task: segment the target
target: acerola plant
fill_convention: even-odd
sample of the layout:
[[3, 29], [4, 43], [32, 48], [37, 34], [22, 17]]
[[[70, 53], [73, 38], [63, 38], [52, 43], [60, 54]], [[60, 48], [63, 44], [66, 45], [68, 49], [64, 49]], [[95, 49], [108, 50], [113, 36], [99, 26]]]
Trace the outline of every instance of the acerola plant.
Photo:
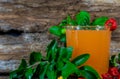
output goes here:
[[[66, 79], [71, 76], [75, 75], [76, 77], [77, 78], [81, 76], [87, 79], [100, 79], [100, 76], [98, 74], [92, 67], [88, 66], [81, 66], [83, 64], [89, 59], [90, 55], [88, 54], [84, 54], [77, 57], [71, 61], [70, 59], [71, 57], [73, 48], [71, 47], [65, 47], [59, 46], [57, 41], [55, 40], [53, 40], [47, 47], [47, 53], [46, 57], [43, 57], [41, 53], [39, 52], [32, 52], [30, 55], [30, 59], [28, 65], [27, 63], [23, 58], [20, 65], [17, 70], [15, 70], [10, 73], [10, 79], [46, 79], [44, 78], [51, 79]], [[77, 67], [80, 66], [82, 67], [79, 68]], [[88, 75], [90, 76], [87, 76]]]
[[105, 79], [120, 79], [120, 73], [117, 67], [111, 67], [113, 68], [109, 68], [108, 72], [104, 74], [102, 74], [102, 78]]
[[92, 21], [90, 21], [90, 14], [88, 12], [84, 11], [81, 11], [75, 15], [75, 19], [71, 18], [71, 16], [69, 15], [63, 20], [62, 20], [60, 24], [53, 26], [49, 28], [50, 33], [56, 35], [54, 36], [58, 36], [60, 39], [60, 41], [65, 43], [66, 41], [66, 34], [65, 36], [66, 32], [65, 34], [67, 28], [70, 28], [78, 30], [99, 30], [110, 29], [110, 31], [112, 31], [116, 29], [117, 27], [117, 23], [115, 19], [111, 18], [110, 19], [107, 17], [103, 16], [96, 18]]
[[[65, 33], [66, 31], [66, 27], [64, 26], [74, 26], [72, 27], [78, 26], [80, 29], [85, 30], [96, 30], [97, 25], [104, 27], [105, 24], [108, 29], [109, 23], [111, 27], [110, 30], [112, 31], [116, 29], [116, 21], [112, 20], [113, 19], [107, 20], [110, 18], [106, 17], [100, 17], [95, 19], [94, 21], [90, 22], [90, 15], [89, 13], [85, 11], [82, 11], [75, 15], [75, 20], [71, 18], [71, 17], [69, 14], [65, 20], [62, 20], [62, 21], [59, 25], [50, 27], [49, 29], [50, 33], [51, 33], [59, 37], [61, 42], [65, 45], [59, 45], [59, 43], [55, 40], [54, 40], [48, 45], [46, 49], [46, 53], [47, 53], [45, 57], [44, 58], [40, 52], [32, 52], [30, 55], [29, 63], [28, 64], [24, 58], [23, 60], [22, 58], [21, 63], [18, 68], [10, 73], [10, 79], [46, 79], [66, 79], [70, 77], [71, 76], [76, 76], [77, 79], [101, 79], [98, 73], [92, 67], [88, 66], [83, 66], [84, 63], [89, 59], [90, 55], [88, 54], [84, 54], [79, 56], [72, 60], [70, 60], [71, 56], [72, 56], [72, 52], [73, 48], [71, 47], [66, 47], [66, 37]], [[108, 71], [110, 72], [102, 75], [103, 79], [113, 79], [112, 75], [113, 76], [117, 77], [119, 76], [116, 68], [113, 68]], [[89, 26], [95, 26], [95, 28], [94, 29]]]
[[120, 61], [120, 53], [118, 56], [114, 55], [111, 56], [110, 63], [110, 67], [108, 71], [109, 72], [107, 72], [104, 74], [102, 74], [102, 78], [105, 79], [120, 79], [120, 67], [119, 69]]

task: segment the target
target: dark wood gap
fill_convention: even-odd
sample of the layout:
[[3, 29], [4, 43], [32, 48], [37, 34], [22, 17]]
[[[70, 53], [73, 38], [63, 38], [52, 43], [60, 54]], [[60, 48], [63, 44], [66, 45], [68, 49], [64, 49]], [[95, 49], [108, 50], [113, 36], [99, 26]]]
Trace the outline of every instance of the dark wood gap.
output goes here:
[[10, 73], [6, 72], [2, 72], [1, 71], [0, 76], [9, 76]]
[[0, 31], [0, 35], [8, 35], [16, 37], [21, 35], [23, 32], [23, 31], [11, 29], [11, 30], [4, 32], [5, 31]]

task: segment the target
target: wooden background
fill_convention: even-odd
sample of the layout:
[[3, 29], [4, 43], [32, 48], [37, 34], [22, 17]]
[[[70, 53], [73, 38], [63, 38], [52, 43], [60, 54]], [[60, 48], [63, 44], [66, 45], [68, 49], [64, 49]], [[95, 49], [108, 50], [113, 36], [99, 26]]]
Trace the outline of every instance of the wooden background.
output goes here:
[[[116, 19], [118, 23], [118, 29], [116, 30], [112, 33], [111, 52], [112, 54], [120, 52], [120, 6], [120, 1], [118, 0], [0, 0], [0, 76], [5, 75], [16, 68], [20, 62], [21, 59], [24, 58], [27, 60], [31, 51], [41, 51], [44, 56], [45, 54], [45, 49], [48, 44], [53, 38], [48, 32], [48, 28], [53, 25], [56, 25], [69, 14], [72, 16], [73, 16], [78, 12], [81, 10], [85, 10], [91, 13], [91, 18], [93, 19], [100, 16], [105, 16], [112, 17]], [[0, 78], [0, 79], [4, 79], [2, 78]]]

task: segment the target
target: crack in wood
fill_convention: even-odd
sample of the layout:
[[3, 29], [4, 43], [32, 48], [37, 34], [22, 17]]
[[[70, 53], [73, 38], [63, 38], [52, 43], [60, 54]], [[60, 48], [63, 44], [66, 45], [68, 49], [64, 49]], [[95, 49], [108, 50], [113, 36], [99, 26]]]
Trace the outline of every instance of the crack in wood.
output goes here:
[[6, 32], [0, 31], [0, 35], [8, 35], [12, 36], [17, 37], [21, 35], [22, 35], [23, 31], [11, 29], [12, 30], [10, 30]]
[[0, 76], [9, 76], [10, 73], [6, 72], [2, 72], [1, 71]]

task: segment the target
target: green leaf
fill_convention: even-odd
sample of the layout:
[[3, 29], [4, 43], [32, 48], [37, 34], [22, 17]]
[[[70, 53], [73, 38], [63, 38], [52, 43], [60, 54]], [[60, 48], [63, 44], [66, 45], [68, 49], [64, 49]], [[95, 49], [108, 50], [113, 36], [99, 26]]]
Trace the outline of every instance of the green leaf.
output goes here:
[[47, 75], [48, 79], [57, 79], [56, 74], [57, 73], [53, 70], [54, 71], [47, 71]]
[[85, 26], [90, 24], [90, 14], [89, 13], [85, 11], [83, 11], [79, 12], [76, 16], [76, 20], [77, 24], [81, 26]]
[[67, 56], [66, 54], [66, 59], [70, 60], [69, 59], [71, 58], [73, 50], [73, 47], [67, 47], [66, 50]]
[[64, 65], [63, 59], [68, 59], [66, 58], [68, 54], [67, 52], [67, 48], [63, 47], [59, 47], [58, 50], [58, 52], [56, 56], [57, 56], [56, 60], [57, 64], [56, 63], [57, 69], [57, 70], [61, 70]]
[[22, 59], [21, 62], [20, 67], [19, 65], [18, 69], [25, 69], [27, 66], [26, 60], [24, 59]]
[[38, 66], [39, 72], [39, 79], [45, 79], [45, 75], [47, 71], [48, 65], [47, 63], [42, 63]]
[[118, 55], [118, 62], [120, 62], [120, 52]]
[[64, 47], [60, 47], [58, 48], [57, 59], [55, 60], [60, 61], [62, 61], [60, 60], [66, 57], [64, 57], [66, 54], [66, 48]]
[[100, 79], [100, 77], [96, 70], [91, 67], [86, 65], [87, 66], [84, 66], [80, 67], [80, 69], [88, 71], [94, 74], [97, 78], [98, 79]]
[[17, 70], [11, 72], [10, 75], [10, 79], [17, 78], [21, 78], [24, 74], [24, 70], [26, 69], [27, 65], [26, 61], [23, 59], [22, 58], [21, 63], [18, 68]]
[[52, 40], [48, 46], [47, 47], [47, 52], [52, 51], [50, 50], [55, 51], [55, 49], [57, 49], [58, 44], [56, 40]]
[[62, 27], [67, 25], [67, 20], [65, 18], [64, 21], [63, 19], [59, 25], [61, 27]]
[[64, 43], [66, 43], [66, 35], [64, 34], [63, 33], [60, 37], [60, 41]]
[[15, 78], [19, 79], [17, 78], [22, 78], [24, 74], [25, 69], [16, 69], [18, 70], [13, 70], [15, 71], [10, 72], [10, 79], [17, 79]]
[[63, 59], [69, 60], [71, 58], [72, 54], [72, 52], [73, 48], [71, 47], [66, 47], [68, 48], [64, 47], [59, 47], [57, 55], [57, 60], [58, 62], [62, 60]]
[[66, 28], [62, 28], [61, 31], [62, 35], [65, 34], [66, 34]]
[[28, 79], [32, 79], [33, 73], [33, 69], [32, 68], [28, 68], [25, 73], [25, 78]]
[[10, 79], [19, 78], [21, 78], [24, 74], [24, 70], [26, 69], [27, 65], [26, 61], [23, 59], [22, 58], [21, 63], [17, 70], [15, 70], [10, 73]]
[[90, 56], [89, 54], [83, 54], [79, 56], [72, 60], [71, 62], [77, 66], [79, 66], [83, 64], [87, 61]]
[[62, 28], [58, 26], [53, 26], [49, 28], [49, 32], [52, 34], [56, 35], [57, 36], [61, 36], [62, 32], [61, 34], [61, 30]]
[[58, 71], [59, 71], [63, 68], [64, 64], [65, 63], [61, 60], [59, 61], [57, 61], [56, 66]]
[[116, 55], [112, 55], [110, 61], [110, 66], [114, 66], [114, 67], [118, 66], [117, 62]]
[[15, 70], [16, 71], [12, 71], [10, 74], [10, 79], [18, 78], [17, 71]]
[[46, 61], [42, 61], [44, 62], [40, 62], [40, 65], [39, 63], [35, 69], [36, 71], [34, 72], [33, 79], [35, 77], [41, 79], [45, 79], [46, 72], [48, 67], [48, 62]]
[[62, 69], [62, 75], [64, 79], [67, 79], [71, 74], [75, 73], [78, 69], [76, 66], [69, 61], [68, 60], [64, 60], [64, 63], [66, 63]]
[[57, 79], [57, 74], [54, 68], [54, 64], [50, 64], [52, 65], [49, 65], [47, 72], [47, 78], [50, 79]]
[[47, 56], [46, 56], [49, 62], [50, 61], [55, 60], [56, 56], [56, 55], [58, 44], [56, 40], [52, 40], [51, 42], [47, 47]]
[[97, 25], [104, 26], [106, 21], [110, 18], [103, 16], [102, 17], [96, 18], [91, 24], [91, 25], [96, 26]]
[[70, 15], [68, 15], [67, 18], [67, 24], [70, 25], [75, 26], [76, 24], [75, 20], [72, 19]]
[[84, 70], [80, 70], [80, 72], [81, 76], [85, 78], [86, 79], [100, 79], [96, 77], [92, 72]]
[[40, 62], [42, 57], [41, 53], [39, 52], [32, 52], [30, 55], [30, 62], [29, 60], [30, 65], [32, 65], [37, 62]]

